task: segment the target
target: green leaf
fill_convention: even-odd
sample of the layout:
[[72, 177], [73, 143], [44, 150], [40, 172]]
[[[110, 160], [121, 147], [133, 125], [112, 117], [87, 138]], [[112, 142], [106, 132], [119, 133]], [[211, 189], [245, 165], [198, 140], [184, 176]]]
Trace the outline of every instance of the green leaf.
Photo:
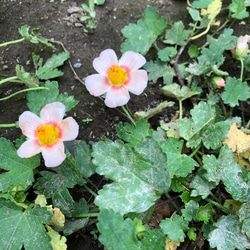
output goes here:
[[221, 96], [224, 102], [225, 103], [230, 105], [230, 107], [240, 106], [238, 100], [245, 101], [249, 98], [250, 98], [250, 93], [249, 88], [247, 82], [241, 82], [241, 80], [234, 77], [228, 77], [225, 84], [224, 91]]
[[163, 229], [164, 234], [167, 234], [167, 238], [173, 241], [178, 241], [183, 242], [185, 237], [185, 233], [184, 232], [188, 230], [188, 221], [186, 221], [180, 216], [176, 214], [174, 214], [171, 218], [171, 219], [168, 218], [164, 220], [160, 223], [160, 228]]
[[39, 43], [39, 42], [44, 44], [45, 45], [50, 48], [55, 49], [54, 46], [45, 39], [37, 37], [36, 34], [39, 34], [38, 30], [40, 29], [33, 29], [32, 32], [33, 30], [33, 35], [30, 35], [29, 32], [29, 28], [27, 24], [25, 25], [20, 28], [19, 27], [19, 32], [23, 37], [24, 38], [28, 40], [32, 43], [36, 43], [35, 44]]
[[195, 95], [197, 95], [201, 93], [197, 91], [192, 91], [191, 89], [186, 86], [181, 87], [179, 84], [174, 83], [169, 85], [168, 85], [161, 88], [161, 92], [165, 95], [169, 97], [176, 98], [178, 100], [183, 101]]
[[227, 192], [232, 193], [233, 198], [242, 202], [247, 201], [249, 198], [250, 174], [243, 171], [241, 166], [235, 162], [234, 156], [231, 149], [225, 144], [221, 149], [217, 161], [214, 156], [204, 156], [203, 159], [204, 164], [203, 168], [208, 172], [204, 175], [209, 181], [213, 181], [217, 186], [220, 180], [225, 184]]
[[103, 5], [105, 2], [105, 0], [95, 0], [94, 3], [98, 5]]
[[194, 58], [198, 56], [199, 54], [199, 50], [195, 45], [191, 45], [188, 50], [188, 56], [189, 54], [190, 58]]
[[227, 138], [227, 134], [231, 126], [224, 121], [215, 123], [217, 112], [215, 107], [202, 101], [191, 110], [190, 113], [193, 119], [184, 119], [178, 121], [178, 125], [179, 135], [189, 142], [187, 142], [187, 147], [195, 148], [202, 142], [207, 149], [215, 149], [221, 146], [221, 142]]
[[185, 220], [189, 222], [193, 220], [196, 221], [197, 221], [196, 214], [199, 208], [199, 203], [193, 200], [190, 200], [189, 202], [185, 204], [185, 208], [183, 209], [181, 209], [182, 215], [183, 216]]
[[115, 213], [112, 209], [109, 210], [105, 209], [101, 209], [98, 218], [97, 228], [101, 234], [99, 237], [99, 241], [109, 250], [126, 250], [131, 249], [135, 250], [140, 249], [138, 241], [136, 237], [136, 231], [132, 220], [128, 217], [125, 221], [119, 213]]
[[163, 77], [163, 80], [164, 84], [170, 84], [173, 82], [173, 78], [175, 75], [174, 69], [164, 62], [158, 61], [152, 62], [154, 61], [149, 61], [144, 65], [144, 69], [149, 73], [148, 78], [148, 80], [154, 82], [152, 83], [156, 83], [157, 82], [159, 78]]
[[138, 143], [144, 138], [149, 135], [149, 131], [150, 125], [145, 119], [141, 119], [136, 122], [136, 128], [133, 124], [127, 123], [123, 126], [122, 125], [120, 122], [117, 127], [118, 136], [125, 141], [130, 143], [130, 146], [134, 146]]
[[27, 104], [31, 112], [36, 113], [39, 117], [41, 109], [46, 105], [46, 104], [54, 102], [62, 102], [66, 107], [66, 112], [67, 112], [77, 105], [79, 101], [75, 100], [73, 96], [69, 96], [66, 92], [62, 94], [59, 94], [58, 83], [55, 81], [46, 81], [45, 84], [41, 83], [40, 86], [42, 87], [46, 87], [50, 90], [42, 90], [32, 91], [28, 92], [27, 97], [28, 102]]
[[200, 206], [197, 211], [196, 216], [198, 220], [203, 221], [206, 225], [212, 217], [212, 215], [214, 211], [214, 209], [212, 207], [211, 203], [209, 203], [204, 206]]
[[184, 25], [182, 21], [177, 21], [179, 22], [175, 22], [171, 28], [171, 29], [166, 31], [165, 40], [162, 42], [170, 44], [176, 44], [182, 46], [186, 45], [187, 43], [187, 41], [186, 41], [190, 33], [190, 31], [185, 29]]
[[159, 35], [162, 33], [166, 26], [167, 21], [164, 17], [159, 18], [159, 13], [154, 7], [148, 6], [144, 13], [143, 19], [138, 20], [137, 24], [130, 23], [129, 25], [124, 27], [121, 31], [123, 35], [127, 39], [122, 43], [121, 48], [122, 53], [126, 52], [131, 50], [145, 55], [148, 51]]
[[130, 212], [143, 212], [153, 205], [158, 196], [156, 190], [162, 193], [168, 191], [170, 184], [170, 177], [166, 169], [166, 158], [159, 147], [157, 142], [150, 138], [146, 138], [136, 145], [135, 149], [131, 149], [129, 145], [118, 140], [114, 142], [109, 140], [96, 142], [93, 146], [93, 151], [92, 156], [94, 157], [93, 162], [98, 166], [96, 170], [97, 173], [113, 180], [114, 182], [108, 185], [105, 185], [103, 189], [98, 192], [98, 195], [95, 200], [95, 204], [103, 208], [112, 209], [116, 212], [123, 214]]
[[43, 177], [38, 178], [38, 179], [34, 186], [35, 189], [39, 190], [39, 192], [45, 195], [47, 199], [52, 197], [59, 192], [65, 188], [72, 188], [78, 183], [79, 179], [81, 179], [80, 173], [75, 169], [67, 158], [65, 160], [60, 166], [53, 168], [54, 172], [45, 171], [41, 171], [41, 176]]
[[207, 8], [209, 4], [210, 4], [215, 0], [197, 0], [199, 1], [195, 1], [192, 3], [192, 7], [195, 8]]
[[195, 241], [196, 239], [197, 234], [195, 233], [196, 229], [197, 228], [193, 228], [193, 227], [189, 229], [187, 234], [190, 240], [191, 240]]
[[166, 245], [165, 243], [166, 239], [162, 230], [160, 229], [156, 229], [158, 230], [147, 230], [145, 233], [143, 238], [141, 242], [141, 246], [140, 249], [143, 250], [164, 250], [166, 249]]
[[10, 185], [17, 185], [25, 182], [25, 188], [29, 187], [34, 181], [34, 176], [33, 169], [39, 166], [40, 162], [40, 157], [41, 156], [37, 155], [31, 158], [20, 158], [17, 154], [16, 149], [10, 141], [4, 138], [0, 138], [0, 168], [7, 171], [0, 174], [0, 191], [5, 192], [7, 191]]
[[96, 166], [93, 164], [91, 155], [91, 151], [90, 147], [85, 141], [81, 141], [77, 146], [75, 149], [75, 157], [74, 157], [77, 168], [79, 169], [84, 176], [88, 178], [89, 177], [95, 173]]
[[187, 9], [189, 13], [193, 20], [193, 21], [197, 22], [195, 21], [200, 21], [201, 19], [199, 10], [194, 9], [189, 7], [187, 7]]
[[200, 196], [204, 199], [210, 195], [211, 191], [214, 187], [216, 187], [215, 183], [211, 182], [208, 181], [203, 175], [203, 173], [199, 174], [196, 174], [198, 175], [194, 176], [191, 182], [189, 187], [192, 189], [191, 194], [192, 197]]
[[160, 144], [163, 152], [166, 153], [167, 157], [167, 169], [169, 172], [171, 177], [175, 176], [174, 175], [182, 177], [185, 177], [194, 170], [195, 166], [198, 166], [198, 163], [188, 156], [184, 154], [181, 154], [183, 146], [184, 141], [182, 140], [179, 141], [178, 139], [169, 137], [166, 141], [162, 141]]
[[209, 234], [209, 236], [208, 240], [210, 244], [210, 247], [215, 248], [215, 247], [219, 250], [232, 250], [237, 249], [242, 250], [249, 249], [250, 247], [250, 242], [246, 236], [241, 233], [241, 224], [238, 220], [237, 217], [230, 215], [226, 216], [222, 216], [214, 225], [215, 229]]
[[[87, 224], [89, 220], [89, 217], [84, 218], [84, 217], [80, 218], [66, 218], [66, 220], [64, 226], [60, 231], [63, 231], [63, 234], [66, 235], [66, 236], [71, 234], [78, 230], [79, 230], [85, 227]], [[79, 202], [75, 202], [75, 205], [74, 210], [72, 213], [72, 215], [84, 213], [88, 213], [89, 212], [89, 208], [87, 203], [85, 199], [83, 198], [81, 198]]]
[[248, 237], [249, 239], [250, 237], [250, 200], [246, 201], [248, 202], [242, 204], [239, 211], [237, 212], [239, 213], [237, 213], [240, 219], [240, 222], [242, 222], [242, 230]]
[[248, 10], [247, 12], [245, 1], [243, 0], [232, 0], [232, 2], [229, 6], [229, 10], [233, 13], [232, 16], [233, 18], [240, 19], [240, 20], [248, 17], [249, 15]]
[[20, 67], [17, 63], [16, 68], [16, 76], [22, 81], [23, 81], [26, 86], [30, 88], [34, 88], [39, 86], [39, 81], [36, 77], [29, 73], [25, 72], [23, 67]]
[[171, 58], [175, 57], [177, 53], [177, 52], [176, 48], [172, 47], [167, 47], [163, 49], [158, 51], [158, 56], [161, 60], [161, 61], [165, 62], [169, 62]]
[[22, 245], [26, 250], [43, 249], [52, 249], [52, 246], [50, 242], [50, 238], [47, 234], [44, 226], [52, 217], [52, 213], [48, 211], [45, 207], [36, 206], [32, 209], [24, 211], [13, 203], [9, 201], [4, 199], [0, 199], [0, 221], [1, 225], [0, 232], [0, 249], [8, 249], [17, 250], [22, 248]]
[[61, 53], [57, 54], [59, 55], [54, 54], [49, 58], [43, 66], [40, 66], [36, 72], [36, 75], [39, 79], [46, 80], [58, 77], [63, 75], [64, 74], [63, 72], [58, 70], [57, 67], [61, 66], [69, 57], [70, 56], [69, 52], [63, 52]]

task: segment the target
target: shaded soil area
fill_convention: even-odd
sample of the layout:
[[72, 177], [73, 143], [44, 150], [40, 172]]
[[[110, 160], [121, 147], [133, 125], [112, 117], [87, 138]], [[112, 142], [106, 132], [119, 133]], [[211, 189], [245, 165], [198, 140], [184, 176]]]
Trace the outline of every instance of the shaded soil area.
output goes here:
[[[88, 4], [87, 0], [77, 0], [73, 1], [63, 0], [59, 1], [35, 0], [12, 1], [8, 0], [0, 0], [1, 7], [0, 16], [0, 43], [21, 38], [18, 29], [27, 23], [31, 29], [40, 28], [41, 36], [51, 40], [62, 42], [66, 50], [70, 52], [70, 59], [60, 68], [65, 74], [57, 79], [61, 93], [67, 92], [69, 95], [73, 95], [80, 103], [66, 115], [74, 117], [80, 126], [80, 132], [77, 139], [91, 143], [108, 138], [112, 140], [117, 139], [116, 127], [119, 122], [129, 122], [121, 109], [111, 109], [106, 107], [101, 99], [92, 96], [88, 93], [81, 81], [90, 74], [95, 73], [92, 64], [93, 59], [99, 55], [102, 50], [109, 48], [114, 49], [119, 57], [121, 56], [120, 49], [124, 39], [121, 33], [121, 29], [130, 23], [134, 23], [142, 17], [147, 5], [155, 6], [161, 15], [168, 19], [170, 24], [181, 19], [188, 24], [189, 18], [186, 12], [186, 0], [128, 0], [124, 1], [118, 0], [106, 0], [105, 5], [95, 7], [98, 27], [88, 33], [84, 32], [85, 26], [79, 19], [83, 13], [75, 12], [70, 14], [69, 9], [73, 7], [81, 7], [82, 2]], [[0, 48], [0, 74], [10, 77], [15, 75], [15, 67], [18, 62], [28, 72], [34, 72], [31, 53], [34, 52], [44, 58], [44, 61], [52, 55], [52, 50], [33, 44], [27, 41]], [[161, 82], [149, 85], [141, 96], [131, 96], [128, 106], [133, 113], [140, 110], [146, 110], [154, 107], [162, 101], [167, 99], [160, 91]], [[28, 110], [25, 92], [8, 100], [0, 103], [0, 124], [12, 123], [18, 120], [19, 115], [24, 111]], [[95, 225], [93, 224], [88, 227], [75, 233], [68, 238], [68, 249], [105, 249], [89, 231], [95, 232]], [[178, 102], [174, 106], [165, 110], [149, 121], [154, 129], [159, 125], [160, 120], [167, 122], [173, 118], [178, 108]], [[24, 88], [16, 83], [5, 83], [0, 88], [0, 99]], [[22, 135], [18, 128], [0, 128], [0, 136], [9, 139], [13, 142]], [[210, 249], [202, 241], [202, 235], [197, 237], [196, 246], [186, 243], [188, 249]], [[188, 100], [183, 103], [184, 113], [192, 107], [192, 100]], [[75, 75], [70, 66], [70, 61], [72, 65], [81, 63], [80, 68], [73, 68], [80, 80], [76, 79]], [[56, 49], [53, 53], [65, 51], [60, 44], [54, 43]], [[244, 27], [238, 31], [240, 36], [247, 33], [242, 30], [248, 28]], [[238, 75], [239, 66], [230, 65]], [[101, 180], [98, 178], [94, 180], [99, 185]], [[92, 121], [86, 122], [87, 118]]]

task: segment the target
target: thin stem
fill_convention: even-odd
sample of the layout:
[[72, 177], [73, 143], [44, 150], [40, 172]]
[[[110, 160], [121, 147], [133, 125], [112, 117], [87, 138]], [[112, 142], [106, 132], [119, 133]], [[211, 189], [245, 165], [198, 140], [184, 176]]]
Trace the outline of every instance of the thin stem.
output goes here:
[[211, 192], [210, 191], [210, 195], [215, 199], [217, 203], [220, 203], [217, 197]]
[[85, 189], [95, 197], [98, 195], [90, 189], [85, 183], [84, 185], [83, 185]]
[[191, 158], [195, 155], [196, 155], [196, 154], [200, 148], [201, 146], [201, 144], [199, 144], [192, 153], [192, 154], [189, 155], [190, 159]]
[[179, 112], [180, 110], [179, 115], [179, 119], [182, 119], [182, 102], [183, 101], [179, 100]]
[[241, 65], [241, 72], [240, 77], [241, 83], [243, 80], [243, 76], [244, 68], [244, 64], [243, 59], [240, 59]]
[[76, 214], [71, 217], [78, 218], [93, 217], [98, 217], [100, 213], [83, 213], [79, 214]]
[[22, 38], [20, 39], [11, 41], [0, 44], [0, 47], [6, 46], [12, 44], [18, 43], [24, 41], [25, 39], [26, 38]]
[[0, 85], [6, 82], [10, 82], [14, 80], [14, 81], [19, 78], [17, 76], [13, 76], [13, 77], [6, 78], [0, 81]]
[[121, 106], [123, 110], [126, 114], [127, 116], [133, 124], [135, 127], [136, 125], [136, 123], [128, 111], [125, 106]]
[[38, 90], [44, 89], [49, 90], [49, 88], [45, 87], [34, 87], [36, 88], [32, 88], [26, 89], [16, 92], [15, 93], [4, 98], [1, 98], [0, 101], [2, 101], [12, 98], [10, 97], [14, 97], [14, 96], [27, 91]]
[[229, 209], [214, 201], [208, 198], [205, 199], [205, 200], [215, 206], [219, 208], [223, 211], [228, 214], [231, 214], [236, 215], [236, 212], [233, 211]]
[[11, 123], [13, 124], [0, 124], [0, 128], [13, 127], [17, 127], [17, 124], [15, 123]]
[[207, 34], [208, 30], [209, 32], [210, 27], [210, 23], [209, 23], [205, 31], [202, 32], [197, 35], [190, 38], [190, 40], [194, 40], [199, 38], [204, 35]]

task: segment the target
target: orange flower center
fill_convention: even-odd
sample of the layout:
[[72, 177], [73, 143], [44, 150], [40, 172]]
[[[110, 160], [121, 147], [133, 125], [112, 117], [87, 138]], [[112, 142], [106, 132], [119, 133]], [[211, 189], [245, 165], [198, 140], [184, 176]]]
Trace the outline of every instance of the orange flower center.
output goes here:
[[127, 74], [126, 71], [118, 66], [114, 66], [109, 69], [108, 74], [109, 81], [112, 85], [117, 86], [124, 84], [124, 82], [125, 82], [127, 78]]
[[43, 125], [38, 128], [37, 132], [36, 132], [40, 143], [45, 146], [54, 144], [57, 140], [59, 136], [59, 129], [56, 127], [52, 125]]

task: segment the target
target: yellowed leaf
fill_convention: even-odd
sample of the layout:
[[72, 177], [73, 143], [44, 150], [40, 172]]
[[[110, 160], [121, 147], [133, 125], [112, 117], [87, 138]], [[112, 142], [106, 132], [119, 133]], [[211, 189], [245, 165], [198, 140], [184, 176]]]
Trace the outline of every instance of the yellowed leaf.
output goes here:
[[168, 239], [167, 238], [165, 244], [166, 242], [166, 250], [176, 250], [179, 245], [180, 247], [180, 241], [179, 240], [177, 241], [172, 241]]
[[227, 201], [226, 199], [223, 206], [227, 208], [236, 212], [239, 210], [242, 204], [241, 202], [231, 199], [227, 199]]
[[240, 165], [241, 165], [242, 169], [243, 169], [249, 172], [250, 170], [250, 164], [248, 158], [250, 157], [244, 157], [244, 156], [249, 154], [249, 150], [248, 149], [245, 153], [239, 154], [234, 153], [235, 157], [235, 161], [233, 162], [235, 162]]
[[222, 6], [222, 2], [219, 0], [214, 0], [213, 2], [208, 5], [207, 9], [201, 9], [201, 15], [208, 15], [208, 18], [212, 21], [220, 12]]
[[48, 225], [51, 225], [60, 228], [64, 227], [65, 220], [65, 216], [64, 215], [60, 210], [59, 208], [53, 208], [52, 205], [49, 205], [47, 206], [47, 201], [45, 196], [39, 194], [35, 200], [35, 204], [38, 205], [40, 205], [42, 207], [47, 207], [48, 212], [49, 211], [53, 213], [53, 217], [51, 219], [48, 223]]
[[66, 250], [67, 248], [66, 241], [66, 237], [62, 236], [57, 232], [50, 227], [51, 226], [46, 225], [47, 230], [48, 230], [47, 234], [50, 236], [51, 240], [51, 242], [53, 250]]
[[250, 135], [247, 135], [237, 128], [236, 123], [233, 123], [231, 126], [229, 131], [227, 135], [228, 139], [224, 140], [223, 143], [223, 144], [227, 144], [232, 150], [232, 151], [238, 153], [236, 154], [241, 154], [246, 152], [249, 148], [250, 150]]
[[54, 208], [52, 209], [53, 215], [52, 219], [47, 223], [50, 225], [60, 228], [64, 227], [65, 219], [65, 217], [63, 213], [61, 212], [59, 208]]

